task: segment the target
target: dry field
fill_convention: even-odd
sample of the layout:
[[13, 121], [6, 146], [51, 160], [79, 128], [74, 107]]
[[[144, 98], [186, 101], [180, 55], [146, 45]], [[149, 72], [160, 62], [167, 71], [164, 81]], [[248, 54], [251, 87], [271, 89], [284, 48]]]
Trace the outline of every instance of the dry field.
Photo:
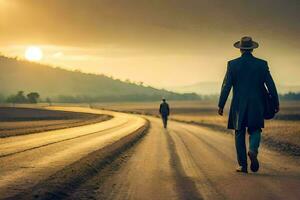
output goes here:
[[[267, 120], [265, 127], [266, 127], [263, 131], [263, 144], [272, 149], [292, 155], [300, 156], [300, 102], [281, 102], [281, 110], [274, 120]], [[229, 133], [233, 133], [232, 131], [226, 129], [228, 108], [227, 106], [224, 117], [218, 116], [217, 113], [217, 102], [205, 101], [193, 101], [185, 102], [169, 102], [171, 109], [171, 119], [201, 125], [219, 131]], [[121, 103], [101, 104], [93, 105], [96, 107], [106, 109], [150, 115], [154, 115], [158, 116], [158, 112], [159, 102], [147, 102], [145, 103]]]
[[54, 111], [42, 109], [27, 108], [7, 107], [0, 107], [0, 137], [6, 137], [26, 134], [39, 132], [72, 127], [84, 125], [99, 122], [110, 119], [110, 117], [105, 115], [100, 115], [85, 113], [81, 113], [58, 111]]

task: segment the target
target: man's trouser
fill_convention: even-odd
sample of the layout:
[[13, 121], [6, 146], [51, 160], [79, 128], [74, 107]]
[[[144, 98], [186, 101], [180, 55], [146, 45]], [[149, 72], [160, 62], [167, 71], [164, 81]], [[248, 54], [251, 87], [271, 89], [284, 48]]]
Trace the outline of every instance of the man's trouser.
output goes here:
[[[245, 167], [247, 166], [247, 157], [245, 137], [246, 133], [246, 128], [241, 128], [243, 129], [237, 130], [235, 132], [235, 143], [237, 155], [237, 159], [240, 166]], [[259, 127], [258, 129], [250, 130], [248, 128], [249, 136], [249, 151], [251, 151], [253, 153], [258, 154], [258, 149], [260, 144], [261, 136], [261, 130]]]
[[168, 116], [166, 116], [162, 115], [162, 117], [164, 128], [167, 128], [167, 124]]

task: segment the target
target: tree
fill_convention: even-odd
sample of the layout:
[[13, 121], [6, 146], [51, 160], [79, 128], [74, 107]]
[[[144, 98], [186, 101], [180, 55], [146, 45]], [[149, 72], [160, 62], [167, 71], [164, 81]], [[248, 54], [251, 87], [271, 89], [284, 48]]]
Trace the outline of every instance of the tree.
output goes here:
[[29, 103], [35, 103], [33, 104], [37, 103], [39, 97], [40, 97], [39, 93], [35, 92], [30, 92], [32, 93], [27, 94], [27, 98]]
[[25, 96], [23, 91], [19, 91], [16, 95], [12, 95], [7, 98], [7, 102], [12, 103], [26, 103], [27, 101], [26, 97]]
[[16, 103], [26, 103], [27, 101], [27, 100], [24, 94], [24, 91], [19, 91], [16, 96]]

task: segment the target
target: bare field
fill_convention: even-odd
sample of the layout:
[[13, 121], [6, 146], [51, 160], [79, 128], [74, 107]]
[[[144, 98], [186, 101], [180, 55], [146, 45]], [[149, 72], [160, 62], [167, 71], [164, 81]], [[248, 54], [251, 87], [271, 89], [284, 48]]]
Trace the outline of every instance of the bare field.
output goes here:
[[112, 117], [105, 115], [101, 115], [86, 113], [82, 113], [59, 111], [55, 111], [43, 109], [11, 107], [0, 107], [0, 137], [6, 137], [20, 135], [45, 131], [67, 128], [84, 125], [90, 124], [107, 120]]
[[[279, 114], [272, 120], [266, 120], [265, 128], [263, 131], [263, 144], [272, 149], [293, 155], [300, 156], [300, 102], [281, 102], [281, 109]], [[171, 119], [204, 126], [219, 131], [229, 133], [233, 133], [233, 131], [227, 129], [227, 123], [228, 103], [225, 111], [225, 116], [223, 117], [217, 115], [217, 102], [207, 101], [185, 101], [173, 102], [169, 102], [171, 109]], [[96, 107], [106, 109], [150, 115], [158, 116], [158, 112], [159, 102], [148, 102], [144, 103], [137, 103], [103, 104], [97, 104]]]

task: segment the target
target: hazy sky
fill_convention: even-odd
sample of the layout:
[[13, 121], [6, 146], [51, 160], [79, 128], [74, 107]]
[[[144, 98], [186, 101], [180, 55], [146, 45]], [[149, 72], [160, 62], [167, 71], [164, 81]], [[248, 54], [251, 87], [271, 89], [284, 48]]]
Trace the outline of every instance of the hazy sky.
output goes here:
[[254, 54], [268, 60], [273, 75], [276, 81], [282, 84], [293, 85], [300, 84], [300, 36], [300, 0], [294, 0], [132, 0], [0, 0], [0, 52], [7, 55], [24, 57], [25, 48], [30, 45], [35, 45], [42, 48], [44, 56], [41, 62], [62, 66], [69, 69], [79, 69], [85, 72], [102, 73], [123, 79], [127, 78], [160, 87], [186, 85], [202, 81], [221, 81], [226, 68], [226, 61], [240, 55], [238, 51], [231, 45], [242, 36], [251, 35], [261, 46]]

